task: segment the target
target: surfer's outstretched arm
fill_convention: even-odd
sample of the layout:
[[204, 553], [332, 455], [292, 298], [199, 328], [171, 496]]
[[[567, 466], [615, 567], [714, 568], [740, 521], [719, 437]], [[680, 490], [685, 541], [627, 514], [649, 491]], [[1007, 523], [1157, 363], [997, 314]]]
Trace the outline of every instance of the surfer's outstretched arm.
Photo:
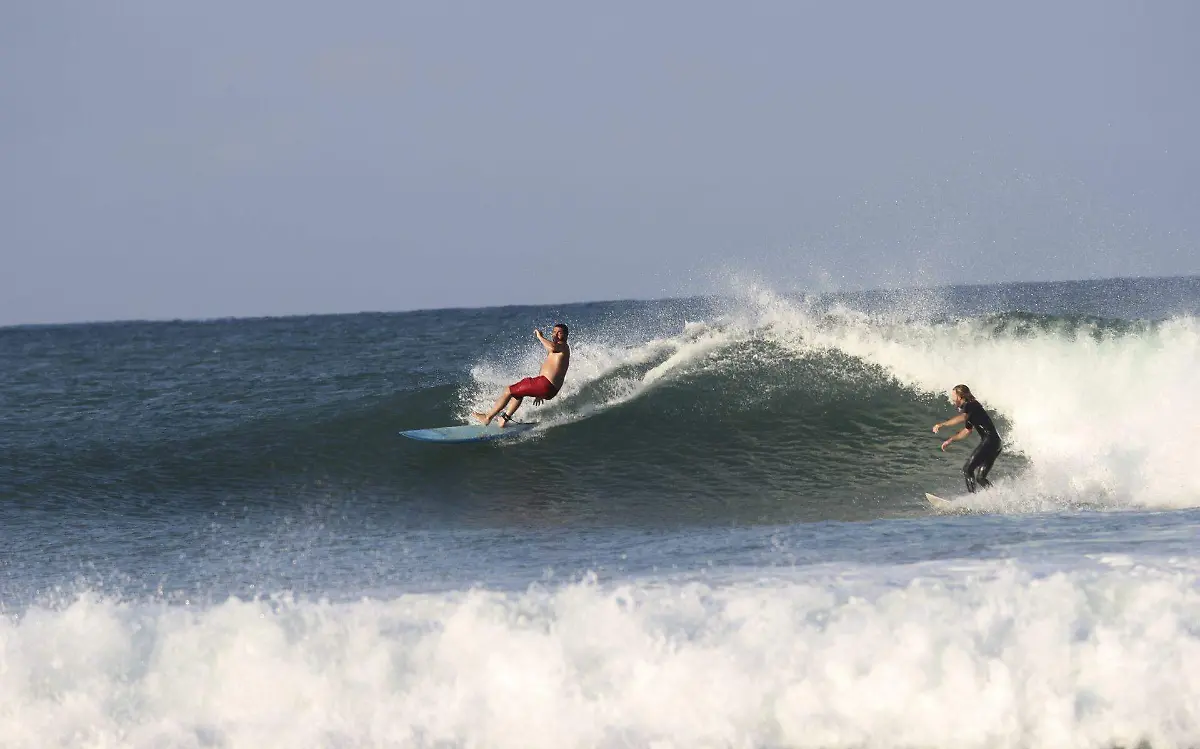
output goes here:
[[955, 441], [963, 439], [971, 433], [971, 430], [967, 428], [963, 428], [953, 436], [943, 442], [941, 446], [942, 451], [945, 451], [948, 445]]
[[932, 433], [937, 433], [941, 427], [945, 427], [954, 426], [965, 422], [967, 416], [965, 413], [961, 413], [945, 421], [936, 423], [932, 428]]
[[540, 329], [535, 329], [535, 335], [548, 352], [555, 353], [559, 350], [554, 342], [546, 338]]

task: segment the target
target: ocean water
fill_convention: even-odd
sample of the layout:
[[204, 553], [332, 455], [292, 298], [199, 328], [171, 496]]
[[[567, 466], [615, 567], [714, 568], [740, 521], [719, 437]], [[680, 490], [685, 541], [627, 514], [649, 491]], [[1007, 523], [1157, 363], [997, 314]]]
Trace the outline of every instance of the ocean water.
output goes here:
[[[949, 288], [794, 298], [751, 284], [714, 298], [285, 318], [34, 326], [0, 329], [0, 747], [764, 747], [1200, 747], [1200, 474], [1193, 432], [1200, 423], [1200, 277]], [[572, 366], [559, 398], [518, 412], [537, 429], [499, 444], [433, 445], [403, 439], [400, 430], [460, 423], [514, 380], [535, 373], [543, 352], [531, 332], [563, 320], [571, 326]], [[976, 437], [942, 451], [930, 425], [953, 415], [948, 391], [966, 382], [995, 417], [1006, 444], [989, 491], [967, 496], [960, 471]], [[954, 500], [956, 510], [936, 513], [922, 499], [926, 490]]]

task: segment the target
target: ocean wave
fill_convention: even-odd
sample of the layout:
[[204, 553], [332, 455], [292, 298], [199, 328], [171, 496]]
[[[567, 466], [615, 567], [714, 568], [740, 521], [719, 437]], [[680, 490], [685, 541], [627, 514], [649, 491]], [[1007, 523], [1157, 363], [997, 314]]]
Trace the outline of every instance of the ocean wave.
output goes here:
[[[574, 334], [572, 368], [561, 395], [538, 408], [526, 403], [518, 417], [539, 423], [530, 436], [488, 445], [441, 447], [404, 441], [397, 431], [465, 422], [471, 411], [486, 409], [505, 385], [538, 371], [541, 347], [521, 346], [481, 355], [458, 384], [422, 376], [388, 394], [338, 395], [328, 383], [321, 401], [305, 402], [303, 383], [288, 379], [286, 397], [254, 409], [220, 408], [220, 418], [177, 429], [160, 417], [152, 430], [105, 431], [102, 438], [25, 442], [11, 447], [12, 482], [19, 494], [125, 496], [130, 488], [158, 495], [269, 491], [290, 501], [314, 485], [347, 487], [400, 501], [467, 496], [504, 505], [537, 495], [568, 503], [602, 503], [631, 518], [652, 504], [663, 517], [774, 520], [870, 518], [917, 512], [923, 491], [955, 496], [966, 508], [990, 512], [1020, 512], [1074, 508], [1189, 507], [1200, 506], [1200, 475], [1190, 468], [1190, 443], [1166, 435], [1200, 418], [1188, 397], [1200, 364], [1200, 322], [1188, 315], [1151, 322], [1014, 312], [959, 318], [936, 317], [929, 301], [869, 312], [746, 286], [736, 297], [664, 333], [662, 323], [630, 312]], [[974, 438], [942, 454], [929, 426], [954, 414], [946, 395], [958, 383], [967, 383], [998, 420], [1006, 444], [989, 493], [964, 497], [959, 470]]]
[[[797, 434], [838, 451], [853, 450], [884, 485], [910, 462], [886, 449], [897, 444], [914, 453], [930, 449], [915, 434], [951, 414], [948, 391], [965, 382], [1001, 421], [1008, 456], [1017, 456], [1023, 471], [1020, 482], [1010, 483], [1008, 500], [992, 495], [972, 498], [974, 508], [1008, 505], [1193, 507], [1200, 504], [1200, 476], [1189, 468], [1190, 443], [1161, 437], [1171, 424], [1195, 424], [1200, 414], [1188, 398], [1200, 365], [1200, 322], [1190, 315], [1152, 322], [1013, 313], [934, 321], [893, 314], [867, 314], [845, 307], [826, 310], [758, 288], [749, 288], [728, 314], [712, 321], [689, 324], [677, 335], [623, 348], [598, 342], [579, 347], [572, 375], [559, 400], [545, 411], [546, 427], [556, 427], [645, 401], [687, 430], [687, 438], [717, 450], [724, 440], [745, 438], [767, 443]], [[459, 411], [477, 409], [518, 370], [483, 366], [476, 366]], [[834, 426], [845, 423], [869, 424], [872, 428], [861, 440], [840, 440]], [[851, 469], [822, 452], [818, 458], [833, 465], [834, 481], [847, 480]], [[686, 419], [683, 413], [703, 415], [711, 430]], [[537, 364], [532, 357], [520, 363], [526, 371]], [[886, 461], [871, 460], [886, 451]]]

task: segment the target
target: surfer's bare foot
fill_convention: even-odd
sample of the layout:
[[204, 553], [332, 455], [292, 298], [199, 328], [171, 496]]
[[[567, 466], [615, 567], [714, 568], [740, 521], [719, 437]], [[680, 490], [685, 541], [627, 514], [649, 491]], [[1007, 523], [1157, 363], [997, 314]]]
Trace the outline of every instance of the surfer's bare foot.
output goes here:
[[500, 429], [506, 427], [511, 420], [512, 417], [504, 413], [498, 415]]
[[479, 412], [473, 412], [472, 416], [486, 426], [490, 423], [491, 419], [488, 418], [487, 415]]

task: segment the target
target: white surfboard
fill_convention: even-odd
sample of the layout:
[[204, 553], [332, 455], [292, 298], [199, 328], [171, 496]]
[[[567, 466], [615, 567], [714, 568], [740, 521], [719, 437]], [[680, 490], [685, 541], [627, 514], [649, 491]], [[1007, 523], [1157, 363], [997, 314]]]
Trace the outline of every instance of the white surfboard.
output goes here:
[[929, 493], [925, 493], [925, 497], [928, 503], [933, 507], [937, 509], [952, 509], [955, 507], [954, 503], [950, 501]]

